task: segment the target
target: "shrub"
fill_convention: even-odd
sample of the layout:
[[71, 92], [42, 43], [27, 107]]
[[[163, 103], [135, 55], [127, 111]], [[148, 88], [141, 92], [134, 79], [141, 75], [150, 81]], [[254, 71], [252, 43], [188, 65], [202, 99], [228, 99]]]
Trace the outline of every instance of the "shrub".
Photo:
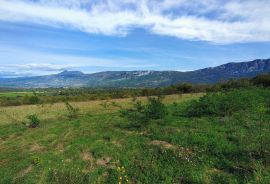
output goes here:
[[147, 123], [151, 120], [164, 118], [167, 113], [167, 111], [166, 107], [162, 102], [163, 98], [161, 97], [149, 97], [146, 105], [143, 105], [142, 102], [135, 99], [134, 101], [133, 99], [133, 104], [132, 108], [119, 110], [121, 111], [120, 112], [121, 116], [127, 118], [127, 119], [136, 123], [139, 123], [140, 126], [146, 126]]
[[189, 93], [193, 91], [193, 86], [192, 85], [187, 83], [183, 83], [183, 84], [178, 85], [176, 88], [178, 92], [183, 93]]
[[121, 109], [120, 112], [121, 116], [126, 118], [131, 121], [139, 122], [143, 122], [147, 121], [147, 120], [145, 116], [145, 106], [143, 106], [141, 101], [137, 101], [137, 100], [133, 102], [132, 107], [133, 108], [125, 109]]
[[269, 92], [259, 89], [249, 89], [245, 90], [234, 90], [226, 92], [210, 93], [202, 97], [198, 100], [194, 100], [189, 103], [184, 110], [184, 114], [188, 116], [200, 116], [213, 115], [222, 116], [231, 115], [237, 112], [244, 111], [250, 111], [254, 112], [257, 108], [260, 103], [266, 103], [266, 99], [270, 98]]
[[270, 85], [270, 73], [264, 73], [266, 74], [261, 74], [253, 78], [252, 81], [255, 85], [261, 85], [265, 87], [269, 87]]
[[33, 156], [32, 159], [32, 164], [34, 164], [36, 166], [40, 166], [41, 164], [41, 158], [37, 156]]
[[68, 116], [71, 120], [71, 118], [76, 118], [78, 115], [79, 109], [78, 108], [74, 108], [71, 104], [66, 101], [65, 103], [67, 111], [68, 111]]
[[28, 127], [33, 128], [35, 128], [39, 126], [40, 122], [40, 121], [36, 114], [31, 114], [33, 115], [29, 115], [25, 117], [29, 120], [30, 120]]
[[214, 92], [220, 91], [224, 91], [224, 90], [226, 91], [234, 89], [248, 88], [252, 86], [252, 84], [249, 79], [245, 78], [241, 78], [243, 79], [234, 79], [219, 83], [212, 85], [209, 89], [208, 87], [208, 91], [216, 91]]
[[39, 97], [35, 95], [31, 96], [25, 95], [22, 100], [23, 104], [38, 104], [40, 101]]
[[145, 107], [145, 111], [146, 115], [148, 118], [149, 119], [160, 119], [164, 118], [167, 113], [167, 111], [166, 106], [162, 103], [163, 97], [159, 97], [155, 98], [156, 97], [149, 97], [148, 99], [148, 103]]

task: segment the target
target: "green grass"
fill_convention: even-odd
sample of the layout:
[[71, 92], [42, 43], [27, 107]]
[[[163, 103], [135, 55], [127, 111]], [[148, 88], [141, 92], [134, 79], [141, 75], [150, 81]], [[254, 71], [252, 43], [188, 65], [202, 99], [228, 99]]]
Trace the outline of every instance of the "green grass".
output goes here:
[[30, 96], [34, 93], [30, 92], [0, 92], [0, 97], [21, 97], [26, 95], [30, 95]]
[[[64, 104], [37, 106], [1, 107], [0, 122], [0, 183], [17, 183], [21, 184], [52, 183], [118, 183], [122, 177], [122, 183], [268, 183], [270, 179], [270, 164], [269, 160], [270, 146], [269, 122], [270, 118], [266, 112], [262, 117], [255, 112], [240, 112], [227, 116], [186, 117], [177, 115], [174, 112], [189, 100], [196, 99], [202, 95], [186, 95], [182, 96], [175, 95], [164, 98], [169, 113], [163, 120], [152, 120], [145, 129], [139, 129], [132, 126], [132, 122], [120, 117], [119, 107], [112, 105], [111, 101], [99, 101], [71, 103], [80, 109], [78, 118], [68, 119]], [[38, 115], [42, 121], [38, 128], [28, 128], [20, 122], [24, 121], [24, 116], [30, 112]], [[112, 100], [125, 107], [130, 107], [130, 99]], [[259, 138], [259, 124], [263, 120], [262, 134]], [[263, 155], [260, 151], [260, 141], [263, 141]], [[103, 106], [104, 102], [108, 103], [108, 106]], [[177, 105], [172, 103], [177, 101]]]

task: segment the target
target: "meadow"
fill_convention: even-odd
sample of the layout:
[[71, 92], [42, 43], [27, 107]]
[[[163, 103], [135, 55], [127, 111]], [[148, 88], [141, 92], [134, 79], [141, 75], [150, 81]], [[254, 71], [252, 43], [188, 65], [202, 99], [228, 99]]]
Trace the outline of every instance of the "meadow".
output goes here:
[[[65, 103], [44, 104], [0, 107], [0, 183], [34, 183], [67, 183], [164, 183], [269, 183], [270, 179], [270, 123], [269, 108], [270, 90], [266, 88], [254, 88], [231, 90], [226, 92], [168, 95], [161, 101], [149, 101], [146, 97], [78, 102], [69, 102], [71, 109], [71, 113]], [[28, 120], [26, 116], [34, 113], [41, 123], [35, 128], [26, 127]], [[142, 117], [148, 119], [144, 124], [140, 123]], [[74, 115], [70, 116], [73, 109], [78, 109]], [[154, 116], [156, 112], [163, 116]], [[160, 111], [159, 107], [167, 111]]]
[[32, 95], [32, 92], [0, 92], [0, 97], [20, 97], [26, 95]]

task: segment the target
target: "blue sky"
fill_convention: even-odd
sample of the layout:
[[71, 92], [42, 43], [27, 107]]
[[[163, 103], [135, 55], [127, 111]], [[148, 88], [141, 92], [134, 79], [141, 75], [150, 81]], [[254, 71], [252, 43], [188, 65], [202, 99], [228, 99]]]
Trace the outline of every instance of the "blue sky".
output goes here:
[[38, 75], [57, 73], [64, 70], [78, 70], [88, 73], [111, 70], [171, 70], [186, 71], [215, 66], [229, 62], [249, 61], [258, 58], [270, 58], [270, 28], [269, 23], [270, 1], [266, 0], [259, 1], [245, 0], [224, 1], [216, 0], [135, 0], [57, 0], [53, 1], [45, 0], [1, 0], [0, 5], [0, 76], [7, 77]]

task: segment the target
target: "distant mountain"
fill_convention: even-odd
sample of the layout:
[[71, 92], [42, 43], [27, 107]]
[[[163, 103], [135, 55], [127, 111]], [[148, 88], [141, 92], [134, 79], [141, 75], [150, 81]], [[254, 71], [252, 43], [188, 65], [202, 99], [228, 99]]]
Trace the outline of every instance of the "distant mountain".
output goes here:
[[260, 73], [270, 72], [270, 59], [258, 59], [253, 61], [237, 63], [229, 63], [215, 67], [212, 67], [188, 72], [168, 71], [108, 71], [91, 74], [87, 74], [77, 71], [64, 71], [58, 74], [42, 76], [13, 78], [0, 78], [0, 87], [32, 88], [64, 87], [156, 87], [169, 85], [179, 83], [192, 83], [196, 84], [201, 83], [209, 84], [230, 79], [234, 79], [244, 77], [252, 77]]

